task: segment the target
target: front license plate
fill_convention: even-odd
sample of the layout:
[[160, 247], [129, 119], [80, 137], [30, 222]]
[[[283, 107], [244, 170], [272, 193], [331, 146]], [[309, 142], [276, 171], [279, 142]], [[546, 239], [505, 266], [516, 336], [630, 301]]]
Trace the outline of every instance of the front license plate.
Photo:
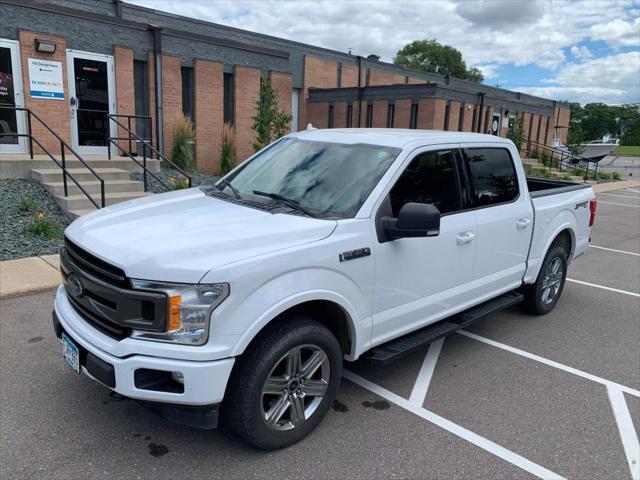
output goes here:
[[63, 355], [68, 364], [79, 374], [80, 372], [79, 349], [77, 345], [63, 332], [61, 337], [61, 341], [63, 350]]

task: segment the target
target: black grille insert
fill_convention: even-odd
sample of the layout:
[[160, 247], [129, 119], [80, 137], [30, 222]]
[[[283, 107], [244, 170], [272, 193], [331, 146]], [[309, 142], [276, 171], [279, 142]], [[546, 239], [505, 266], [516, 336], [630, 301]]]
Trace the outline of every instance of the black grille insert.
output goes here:
[[123, 270], [110, 264], [86, 251], [73, 243], [69, 239], [65, 238], [65, 249], [71, 260], [79, 266], [82, 270], [96, 278], [100, 279], [108, 283], [122, 287], [130, 287], [129, 282]]

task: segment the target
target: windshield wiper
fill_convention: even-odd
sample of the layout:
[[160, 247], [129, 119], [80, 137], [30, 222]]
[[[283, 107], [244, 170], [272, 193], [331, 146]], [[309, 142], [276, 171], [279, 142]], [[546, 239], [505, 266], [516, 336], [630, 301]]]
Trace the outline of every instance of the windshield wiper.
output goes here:
[[316, 218], [316, 216], [304, 207], [303, 207], [296, 201], [292, 199], [287, 198], [277, 193], [259, 191], [257, 190], [252, 190], [255, 195], [263, 196], [274, 199], [286, 204], [292, 208], [310, 217]]
[[[241, 199], [241, 195], [239, 191], [227, 180], [223, 179], [219, 180], [219, 181], [216, 186], [224, 186], [229, 187], [229, 188], [233, 193], [236, 199]], [[219, 190], [224, 190], [220, 188], [219, 188]]]

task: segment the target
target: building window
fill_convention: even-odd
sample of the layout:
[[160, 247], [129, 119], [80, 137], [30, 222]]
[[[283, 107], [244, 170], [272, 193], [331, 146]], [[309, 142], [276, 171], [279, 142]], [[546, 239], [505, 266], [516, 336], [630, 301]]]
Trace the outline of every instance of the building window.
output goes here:
[[347, 105], [346, 121], [346, 125], [347, 129], [352, 127], [353, 115], [353, 107], [352, 103]]
[[365, 86], [369, 86], [370, 84], [371, 70], [369, 67], [366, 71], [365, 84]]
[[447, 131], [449, 130], [450, 112], [450, 103], [448, 102], [447, 101], [445, 109], [444, 122], [444, 130]]
[[477, 126], [477, 115], [478, 111], [477, 107], [474, 107], [473, 111], [472, 120], [472, 126], [471, 130], [472, 132], [476, 132]]
[[540, 143], [540, 136], [542, 125], [542, 117], [541, 114], [538, 118], [538, 128], [536, 138], [536, 143]]
[[[150, 115], [149, 106], [149, 99], [148, 66], [146, 61], [134, 60], [134, 85], [135, 107], [135, 115], [142, 116]], [[135, 131], [142, 139], [150, 139], [151, 133], [151, 121], [148, 119], [140, 118], [136, 120]]]
[[328, 110], [328, 128], [333, 128], [334, 126], [334, 107], [333, 105], [329, 105]]
[[418, 105], [419, 104], [415, 103], [411, 105], [410, 116], [410, 129], [417, 129], [418, 111]]
[[463, 130], [464, 132], [464, 125], [466, 108], [466, 104], [462, 103], [460, 107], [459, 120], [458, 127], [458, 131], [462, 132]]
[[337, 88], [341, 88], [342, 82], [342, 64], [343, 63], [339, 62], [337, 64]]
[[386, 124], [387, 128], [393, 128], [394, 121], [395, 105], [391, 103], [388, 106], [387, 118], [387, 122]]
[[223, 82], [223, 122], [226, 123], [234, 124], [235, 120], [235, 96], [234, 73], [224, 73]]
[[373, 104], [368, 104], [367, 106], [366, 119], [366, 125], [367, 129], [372, 127], [373, 109]]
[[181, 67], [182, 87], [182, 110], [184, 115], [188, 117], [194, 122], [194, 84], [193, 67]]

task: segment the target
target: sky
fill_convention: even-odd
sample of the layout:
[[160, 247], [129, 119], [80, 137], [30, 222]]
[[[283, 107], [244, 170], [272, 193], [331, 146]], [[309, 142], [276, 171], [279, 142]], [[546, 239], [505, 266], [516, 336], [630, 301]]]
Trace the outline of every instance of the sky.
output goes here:
[[459, 49], [468, 66], [477, 66], [484, 74], [486, 84], [558, 100], [576, 101], [582, 103], [601, 102], [610, 104], [640, 103], [640, 0], [379, 0], [375, 1], [355, 0], [128, 0], [130, 2], [160, 10], [345, 52], [361, 55], [378, 54], [383, 61], [391, 62], [396, 52], [409, 42], [419, 39], [432, 39]]

